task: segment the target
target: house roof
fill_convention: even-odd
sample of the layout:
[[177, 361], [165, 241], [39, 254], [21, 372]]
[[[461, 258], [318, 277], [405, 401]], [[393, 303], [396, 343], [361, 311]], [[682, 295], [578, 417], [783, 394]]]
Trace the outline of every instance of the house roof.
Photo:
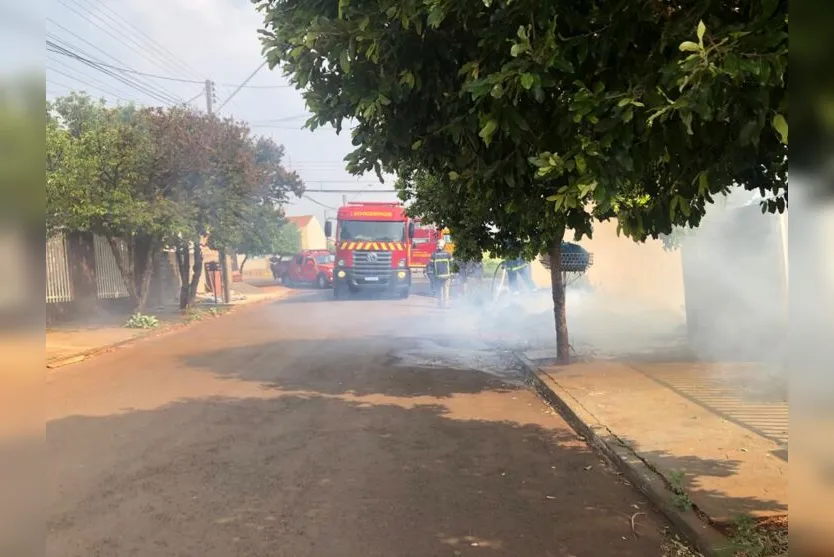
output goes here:
[[310, 224], [313, 218], [313, 215], [304, 215], [300, 216], [290, 216], [286, 217], [288, 221], [292, 223], [300, 229], [305, 227]]

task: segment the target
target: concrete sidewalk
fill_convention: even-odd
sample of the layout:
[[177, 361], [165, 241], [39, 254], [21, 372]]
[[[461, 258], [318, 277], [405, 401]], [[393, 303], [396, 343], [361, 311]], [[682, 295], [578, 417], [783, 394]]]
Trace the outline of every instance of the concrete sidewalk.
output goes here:
[[[94, 322], [80, 323], [71, 323], [46, 329], [46, 361], [49, 368], [60, 367], [80, 361], [95, 354], [113, 349], [148, 336], [155, 336], [200, 321], [194, 314], [184, 314], [174, 307], [166, 307], [147, 311], [146, 314], [156, 316], [160, 323], [158, 327], [151, 329], [137, 329], [127, 328], [122, 325], [130, 317], [126, 315], [113, 315], [101, 318]], [[232, 308], [265, 301], [282, 299], [290, 295], [292, 291], [284, 287], [270, 284], [256, 286], [243, 283], [235, 283], [231, 303], [220, 308]], [[209, 298], [201, 298], [195, 309], [202, 313], [215, 306]]]
[[[645, 487], [655, 491], [656, 502], [669, 510], [691, 508], [704, 524], [711, 523], [723, 531], [742, 515], [763, 519], [788, 516], [788, 408], [785, 392], [771, 380], [762, 379], [762, 370], [750, 364], [681, 363], [595, 361], [564, 366], [548, 365], [543, 352], [530, 351], [523, 358], [533, 372], [537, 386], [556, 398], [564, 413], [571, 414], [581, 429], [597, 439], [609, 455], [619, 459], [624, 466], [643, 469], [638, 474], [657, 474], [661, 481], [646, 480]], [[707, 533], [690, 524], [694, 534], [702, 535]]]

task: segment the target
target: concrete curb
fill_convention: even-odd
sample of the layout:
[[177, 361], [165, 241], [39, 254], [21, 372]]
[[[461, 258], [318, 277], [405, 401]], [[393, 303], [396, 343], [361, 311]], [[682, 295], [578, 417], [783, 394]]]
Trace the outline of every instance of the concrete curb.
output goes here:
[[[50, 370], [81, 362], [93, 357], [125, 347], [132, 344], [159, 337], [200, 324], [205, 321], [195, 321], [191, 322], [174, 322], [149, 331], [144, 334], [138, 334], [131, 338], [103, 346], [97, 347], [65, 357], [52, 360], [46, 363], [46, 368]], [[227, 308], [229, 313], [271, 302], [280, 301], [292, 297], [295, 293], [291, 291], [285, 295], [281, 296], [268, 297], [243, 304], [221, 304], [210, 306]]]
[[522, 356], [516, 354], [529, 382], [539, 395], [565, 419], [574, 430], [616, 467], [618, 471], [645, 495], [687, 541], [706, 557], [719, 557], [727, 554], [729, 540], [700, 517], [695, 510], [681, 511], [672, 504], [669, 481], [617, 438], [606, 426], [602, 424], [554, 380], [545, 373], [538, 370], [536, 365]]

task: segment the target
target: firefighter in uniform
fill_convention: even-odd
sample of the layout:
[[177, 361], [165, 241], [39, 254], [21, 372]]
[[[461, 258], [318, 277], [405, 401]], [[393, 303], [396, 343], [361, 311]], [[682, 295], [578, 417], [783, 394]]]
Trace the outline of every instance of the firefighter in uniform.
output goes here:
[[452, 265], [453, 263], [451, 254], [445, 250], [445, 239], [440, 239], [437, 243], [437, 248], [430, 258], [429, 265], [433, 279], [439, 307], [443, 308], [448, 307], [449, 303], [452, 271]]
[[519, 276], [523, 280], [528, 288], [532, 291], [536, 290], [535, 284], [532, 282], [531, 270], [528, 262], [520, 258], [509, 260], [505, 263], [508, 276], [508, 279], [510, 290], [515, 293], [519, 293]]

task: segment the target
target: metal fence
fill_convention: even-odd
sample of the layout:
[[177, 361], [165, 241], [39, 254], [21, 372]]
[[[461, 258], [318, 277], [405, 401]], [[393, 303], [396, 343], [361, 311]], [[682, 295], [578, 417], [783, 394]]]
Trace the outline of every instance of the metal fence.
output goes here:
[[68, 302], [73, 300], [72, 286], [68, 259], [66, 238], [64, 234], [60, 234], [48, 239], [46, 249], [46, 303]]
[[[117, 264], [110, 245], [106, 238], [95, 235], [94, 240], [94, 247], [96, 270], [97, 296], [101, 299], [111, 299], [124, 298], [129, 296], [124, 280]], [[132, 263], [126, 242], [118, 239], [122, 260], [129, 265]]]

